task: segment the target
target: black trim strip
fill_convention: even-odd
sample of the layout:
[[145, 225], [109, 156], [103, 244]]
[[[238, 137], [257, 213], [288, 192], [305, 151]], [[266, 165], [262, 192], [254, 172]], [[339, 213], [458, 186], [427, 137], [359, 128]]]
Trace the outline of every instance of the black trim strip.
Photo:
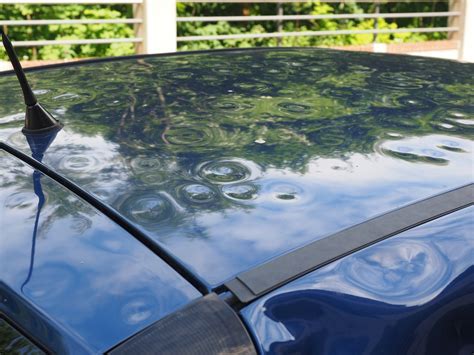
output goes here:
[[151, 238], [113, 208], [101, 201], [85, 190], [73, 182], [47, 167], [47, 166], [28, 155], [10, 146], [3, 142], [0, 142], [0, 149], [2, 149], [49, 177], [69, 190], [98, 210], [120, 226], [128, 232], [163, 260], [199, 291], [205, 295], [210, 293], [210, 289], [205, 282], [192, 272], [172, 254], [160, 246]]
[[235, 278], [224, 284], [241, 302], [247, 303], [301, 276], [341, 258], [380, 241], [427, 222], [474, 204], [474, 182], [464, 186], [397, 209], [341, 231], [276, 258], [240, 274]]

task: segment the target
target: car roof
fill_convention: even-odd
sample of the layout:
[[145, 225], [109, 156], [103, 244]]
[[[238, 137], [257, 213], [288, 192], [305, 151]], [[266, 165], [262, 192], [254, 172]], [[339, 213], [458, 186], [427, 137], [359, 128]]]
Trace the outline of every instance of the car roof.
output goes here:
[[0, 221], [1, 225], [0, 242], [0, 296], [0, 317], [5, 317], [36, 343], [54, 353], [102, 353], [143, 329], [201, 296], [199, 292], [172, 268], [113, 221], [60, 184], [5, 151], [0, 149]]
[[[161, 248], [172, 255], [210, 288], [214, 288], [238, 274], [277, 256], [388, 211], [472, 182], [473, 92], [474, 65], [432, 59], [314, 49], [266, 49], [192, 53], [166, 56], [150, 56], [55, 67], [30, 72], [29, 76], [38, 98], [65, 126], [43, 157], [45, 165], [100, 199]], [[0, 84], [8, 94], [0, 97], [0, 140], [25, 153], [30, 153], [27, 141], [21, 132], [23, 109], [20, 91], [14, 76], [0, 76]]]

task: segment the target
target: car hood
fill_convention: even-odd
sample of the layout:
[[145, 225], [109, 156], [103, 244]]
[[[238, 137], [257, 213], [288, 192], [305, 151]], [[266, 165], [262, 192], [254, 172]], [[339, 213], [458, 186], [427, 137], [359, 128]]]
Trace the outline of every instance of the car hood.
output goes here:
[[[44, 164], [71, 180], [109, 205], [178, 259], [212, 288], [254, 265], [382, 213], [472, 181], [473, 93], [474, 65], [432, 59], [314, 49], [268, 49], [227, 51], [129, 58], [47, 68], [27, 73], [38, 98], [65, 126], [43, 157]], [[30, 153], [27, 142], [21, 131], [24, 109], [18, 84], [11, 74], [0, 77], [0, 86], [10, 94], [0, 96], [0, 139], [15, 148]]]

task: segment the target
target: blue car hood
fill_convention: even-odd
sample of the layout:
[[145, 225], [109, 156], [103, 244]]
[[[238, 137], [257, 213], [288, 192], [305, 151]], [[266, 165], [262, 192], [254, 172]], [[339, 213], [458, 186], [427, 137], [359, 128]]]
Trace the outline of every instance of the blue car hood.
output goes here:
[[[155, 242], [172, 254], [211, 288], [253, 266], [341, 229], [409, 203], [472, 182], [472, 139], [474, 131], [473, 65], [432, 59], [311, 49], [266, 49], [155, 56], [86, 63], [81, 65], [61, 66], [32, 71], [28, 74], [39, 100], [65, 125], [44, 156], [43, 162], [50, 168], [76, 183], [116, 210]], [[0, 77], [1, 90], [10, 94], [0, 96], [0, 139], [13, 147], [30, 154], [27, 142], [21, 131], [24, 109], [17, 81], [11, 74]]]

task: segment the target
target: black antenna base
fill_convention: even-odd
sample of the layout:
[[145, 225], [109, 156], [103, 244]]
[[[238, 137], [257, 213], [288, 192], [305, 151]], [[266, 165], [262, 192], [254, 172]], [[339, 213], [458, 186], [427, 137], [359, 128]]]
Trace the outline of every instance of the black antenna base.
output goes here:
[[62, 129], [62, 124], [53, 117], [41, 104], [38, 102], [31, 106], [26, 106], [25, 124], [22, 130], [24, 133], [29, 134], [42, 133], [54, 129]]
[[22, 90], [26, 107], [25, 124], [22, 130], [24, 134], [31, 134], [42, 133], [54, 129], [60, 130], [62, 126], [46, 109], [39, 104], [31, 88], [23, 71], [22, 67], [9, 38], [0, 27], [0, 32], [4, 46], [19, 82]]

